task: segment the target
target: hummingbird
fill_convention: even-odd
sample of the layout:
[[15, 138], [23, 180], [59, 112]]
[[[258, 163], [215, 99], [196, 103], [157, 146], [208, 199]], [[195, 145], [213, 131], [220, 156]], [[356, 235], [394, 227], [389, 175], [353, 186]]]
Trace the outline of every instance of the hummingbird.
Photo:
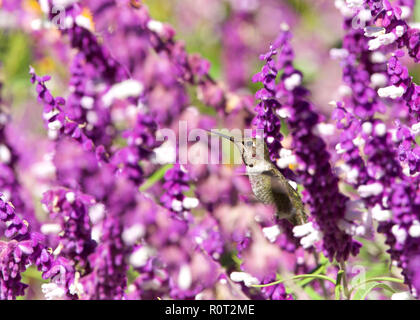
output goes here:
[[269, 152], [263, 138], [248, 137], [242, 138], [237, 138], [213, 131], [208, 131], [232, 142], [239, 150], [242, 160], [246, 167], [246, 175], [248, 175], [253, 193], [258, 200], [264, 204], [273, 205], [276, 210], [276, 220], [287, 219], [293, 226], [305, 224], [308, 221], [301, 198], [298, 192], [290, 185], [288, 181], [271, 160]]

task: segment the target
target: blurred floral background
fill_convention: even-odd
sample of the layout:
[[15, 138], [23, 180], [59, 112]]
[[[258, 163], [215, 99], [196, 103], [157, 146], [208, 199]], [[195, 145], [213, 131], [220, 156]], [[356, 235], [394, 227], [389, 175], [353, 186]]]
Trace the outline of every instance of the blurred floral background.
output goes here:
[[[420, 282], [420, 236], [411, 231], [409, 241], [398, 243], [398, 225], [407, 230], [420, 222], [418, 174], [420, 153], [414, 152], [414, 169], [404, 176], [403, 169], [408, 167], [396, 142], [376, 158], [393, 180], [387, 181], [369, 166], [370, 150], [359, 151], [367, 166], [367, 178], [352, 183], [345, 166], [360, 155], [344, 145], [343, 126], [336, 125], [347, 116], [336, 115], [341, 107], [360, 120], [349, 130], [368, 142], [375, 137], [366, 127], [385, 123], [388, 137], [399, 130], [396, 120], [409, 127], [418, 123], [420, 77], [418, 24], [420, 20], [419, 1], [389, 1], [393, 7], [404, 8], [405, 17], [388, 8], [406, 28], [407, 53], [398, 60], [407, 68], [408, 87], [417, 92], [399, 99], [368, 96], [374, 112], [368, 115], [355, 111], [351, 101], [358, 83], [365, 86], [363, 74], [350, 85], [347, 77], [352, 64], [372, 74], [390, 75], [373, 92], [393, 80], [385, 65], [401, 43], [385, 43], [380, 49], [385, 67], [381, 69], [362, 64], [368, 52], [364, 30], [352, 30], [350, 20], [364, 9], [380, 15], [365, 22], [379, 26], [385, 19], [369, 1], [289, 0], [158, 0], [70, 1], [0, 0], [0, 82], [1, 86], [0, 173], [1, 210], [5, 212], [0, 232], [0, 291], [2, 299], [389, 299], [416, 298]], [[242, 164], [179, 165], [165, 162], [176, 147], [156, 141], [156, 129], [171, 128], [177, 133], [180, 120], [187, 121], [188, 129], [245, 128], [261, 125], [280, 144], [271, 157], [288, 179], [295, 181], [309, 215], [310, 227], [296, 229], [285, 220], [275, 221], [273, 209], [255, 200]], [[306, 114], [296, 95], [309, 99], [316, 119], [313, 131], [323, 139], [318, 153], [327, 152], [326, 167], [319, 168], [320, 179], [309, 183], [311, 165], [302, 166], [299, 152], [300, 126], [288, 114], [288, 107]], [[279, 61], [274, 78], [280, 83], [290, 74], [298, 74], [301, 81], [269, 98], [258, 90], [269, 87], [263, 68], [261, 81], [252, 77], [277, 54]], [[266, 115], [262, 122], [260, 105], [271, 99], [278, 101], [276, 121]], [[54, 5], [65, 10], [62, 30], [52, 24]], [[360, 186], [371, 185], [378, 180], [383, 193], [365, 196]], [[371, 219], [378, 212], [393, 211], [395, 220]], [[393, 22], [377, 32], [398, 32]], [[393, 205], [383, 205], [383, 199], [397, 197]], [[346, 216], [348, 226], [339, 221], [351, 210], [353, 217]], [[342, 158], [339, 143], [350, 155]], [[197, 153], [203, 145], [189, 144]], [[420, 144], [415, 134], [409, 145]], [[370, 147], [379, 150], [383, 142], [377, 142]], [[278, 52], [268, 51], [278, 42]], [[397, 169], [387, 170], [393, 160]], [[399, 213], [408, 215], [394, 222]], [[349, 43], [349, 36], [360, 42]], [[409, 189], [393, 190], [396, 185]], [[408, 200], [397, 192], [412, 196]], [[269, 58], [259, 56], [271, 52]]]

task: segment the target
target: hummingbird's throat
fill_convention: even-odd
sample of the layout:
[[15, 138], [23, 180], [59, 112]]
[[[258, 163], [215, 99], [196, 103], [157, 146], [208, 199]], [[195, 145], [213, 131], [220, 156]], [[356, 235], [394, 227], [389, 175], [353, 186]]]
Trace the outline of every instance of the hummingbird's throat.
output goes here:
[[244, 162], [246, 166], [246, 170], [247, 174], [251, 175], [254, 174], [260, 174], [264, 172], [268, 171], [271, 169], [271, 165], [264, 160], [257, 161], [253, 164], [247, 164], [244, 159]]

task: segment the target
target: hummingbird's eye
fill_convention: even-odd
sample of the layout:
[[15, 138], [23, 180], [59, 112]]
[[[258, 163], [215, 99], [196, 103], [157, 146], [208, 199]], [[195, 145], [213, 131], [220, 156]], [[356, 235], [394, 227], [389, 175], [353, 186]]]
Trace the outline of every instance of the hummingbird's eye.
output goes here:
[[255, 166], [253, 164], [249, 164], [249, 167], [253, 168], [251, 167]]

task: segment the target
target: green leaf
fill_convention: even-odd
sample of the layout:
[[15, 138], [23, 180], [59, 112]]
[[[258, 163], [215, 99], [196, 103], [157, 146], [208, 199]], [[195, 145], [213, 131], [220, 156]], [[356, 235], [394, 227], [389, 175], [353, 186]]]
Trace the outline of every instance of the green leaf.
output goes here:
[[309, 297], [313, 300], [324, 300], [324, 297], [323, 297], [316, 292], [311, 286], [308, 286], [304, 288], [305, 293], [307, 293]]
[[281, 123], [281, 126], [280, 131], [283, 136], [285, 136], [289, 135], [289, 129], [286, 121], [284, 121], [286, 120], [282, 118], [280, 119]]
[[160, 168], [155, 172], [140, 186], [139, 190], [142, 192], [146, 191], [163, 178], [167, 170], [168, 170], [174, 166], [172, 164], [168, 164]]
[[22, 274], [23, 282], [28, 284], [29, 278], [37, 280], [46, 283], [44, 282], [48, 282], [48, 281], [42, 278], [42, 272], [36, 269], [36, 267], [32, 266], [29, 267], [29, 268], [25, 270]]
[[365, 300], [368, 294], [373, 290], [377, 288], [381, 288], [389, 291], [393, 293], [397, 292], [396, 291], [388, 285], [380, 282], [370, 282], [372, 283], [367, 283], [365, 287], [358, 289], [352, 298], [352, 300]]
[[239, 266], [242, 264], [242, 259], [240, 259], [237, 255], [237, 253], [233, 253], [231, 257], [234, 262]]
[[128, 285], [132, 284], [137, 278], [140, 274], [139, 272], [135, 270], [131, 265], [127, 273], [127, 277]]

